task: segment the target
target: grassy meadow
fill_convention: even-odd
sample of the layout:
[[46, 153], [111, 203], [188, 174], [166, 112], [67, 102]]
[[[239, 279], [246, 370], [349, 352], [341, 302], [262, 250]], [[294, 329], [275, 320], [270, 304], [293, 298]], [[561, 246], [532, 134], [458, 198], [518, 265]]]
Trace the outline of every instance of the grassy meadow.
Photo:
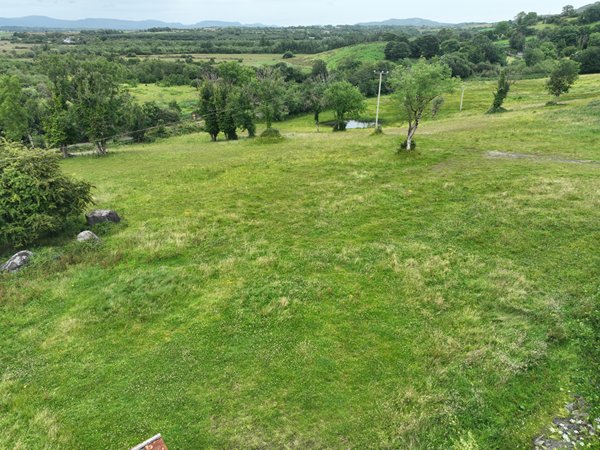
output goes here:
[[[278, 63], [285, 63], [309, 69], [316, 60], [322, 60], [326, 62], [330, 68], [336, 68], [344, 59], [351, 58], [358, 61], [366, 63], [372, 63], [384, 60], [384, 49], [387, 42], [372, 42], [374, 43], [359, 44], [340, 48], [320, 53], [312, 54], [296, 54], [293, 58], [285, 59], [279, 54], [266, 54], [246, 53], [234, 54], [192, 53], [191, 55], [195, 61], [209, 61], [213, 60], [217, 63], [222, 62], [236, 61], [246, 65], [255, 67], [265, 65], [274, 65]], [[150, 58], [163, 59], [180, 59], [188, 55], [172, 54], [156, 55], [150, 56]]]
[[197, 108], [198, 100], [198, 90], [191, 86], [171, 86], [167, 87], [154, 84], [140, 84], [126, 88], [137, 102], [141, 103], [154, 101], [166, 107], [171, 101], [176, 101], [181, 108], [183, 113], [190, 114]]
[[[279, 54], [246, 53], [232, 54], [206, 53], [192, 53], [191, 55], [196, 62], [201, 61], [208, 62], [212, 60], [217, 63], [222, 62], [239, 62], [245, 65], [256, 67], [266, 65], [274, 65], [283, 62], [290, 64], [310, 66], [315, 56], [316, 55], [297, 55], [293, 58], [285, 59]], [[156, 55], [150, 56], [150, 58], [163, 59], [180, 59], [189, 55], [169, 54], [164, 55]]]
[[[179, 136], [150, 144], [115, 147], [107, 158], [81, 157], [64, 161], [64, 171], [93, 183], [97, 207], [116, 209], [125, 219], [120, 225], [97, 227], [100, 245], [78, 245], [72, 240], [82, 223], [65, 236], [36, 247], [34, 264], [16, 275], [0, 274], [0, 448], [128, 448], [160, 431], [170, 448], [330, 448], [514, 449], [531, 448], [533, 438], [543, 432], [574, 394], [583, 394], [595, 408], [599, 399], [589, 381], [597, 361], [585, 338], [593, 333], [587, 319], [598, 311], [600, 268], [600, 144], [600, 76], [584, 76], [558, 107], [546, 107], [542, 80], [522, 81], [513, 86], [505, 114], [484, 115], [492, 100], [493, 82], [467, 82], [464, 112], [458, 113], [460, 93], [449, 95], [438, 119], [425, 121], [417, 134], [418, 154], [395, 154], [404, 132], [390, 98], [382, 102], [385, 135], [373, 136], [369, 130], [317, 133], [309, 115], [276, 124], [286, 138], [277, 144], [251, 140], [210, 143], [207, 134]], [[145, 99], [193, 97], [179, 88], [136, 87], [135, 95]], [[529, 159], [488, 157], [490, 150], [536, 155]], [[374, 100], [364, 118], [374, 118]]]

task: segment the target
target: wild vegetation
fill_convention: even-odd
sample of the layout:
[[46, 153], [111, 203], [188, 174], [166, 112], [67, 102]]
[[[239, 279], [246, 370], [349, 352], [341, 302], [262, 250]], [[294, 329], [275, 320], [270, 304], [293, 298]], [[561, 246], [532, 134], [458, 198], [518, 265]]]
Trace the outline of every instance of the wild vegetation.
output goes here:
[[[556, 417], [568, 417], [563, 405], [578, 399], [593, 419], [600, 418], [600, 325], [599, 184], [600, 76], [595, 69], [599, 20], [596, 6], [580, 11], [567, 7], [557, 16], [520, 13], [515, 19], [488, 27], [432, 30], [364, 27], [65, 33], [16, 32], [2, 37], [23, 48], [0, 58], [0, 261], [25, 248], [34, 252], [30, 264], [16, 274], [0, 273], [0, 446], [24, 448], [128, 448], [160, 431], [171, 448], [398, 448], [449, 449], [528, 448]], [[191, 53], [276, 51], [284, 62], [198, 61]], [[92, 207], [117, 210], [123, 219], [119, 224], [84, 225], [82, 212]], [[346, 128], [348, 118], [372, 123], [378, 106], [383, 132]], [[101, 241], [80, 244], [74, 237], [85, 228], [96, 232]], [[587, 437], [581, 448], [600, 449], [600, 441]], [[380, 72], [384, 72], [381, 103], [376, 100]]]

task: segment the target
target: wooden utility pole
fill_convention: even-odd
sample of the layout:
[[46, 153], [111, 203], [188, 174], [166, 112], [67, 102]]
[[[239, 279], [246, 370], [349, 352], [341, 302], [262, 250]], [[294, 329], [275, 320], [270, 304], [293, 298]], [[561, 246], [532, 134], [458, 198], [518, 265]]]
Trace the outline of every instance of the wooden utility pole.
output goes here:
[[375, 128], [378, 129], [379, 127], [379, 121], [380, 101], [381, 97], [382, 81], [383, 75], [389, 73], [389, 71], [374, 71], [374, 73], [379, 73], [379, 80], [378, 97], [377, 101], [376, 118]]

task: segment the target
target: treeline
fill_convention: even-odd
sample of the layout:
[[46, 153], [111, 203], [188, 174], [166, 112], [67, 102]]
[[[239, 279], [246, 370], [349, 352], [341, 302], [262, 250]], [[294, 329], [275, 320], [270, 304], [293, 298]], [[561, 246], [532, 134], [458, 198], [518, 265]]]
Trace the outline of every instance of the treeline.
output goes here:
[[105, 154], [107, 142], [121, 133], [130, 133], [134, 140], [142, 142], [148, 129], [163, 127], [181, 121], [181, 110], [177, 104], [161, 105], [154, 102], [139, 104], [131, 97], [125, 86], [126, 74], [122, 65], [100, 58], [81, 60], [66, 56], [50, 55], [40, 59], [35, 67], [39, 72], [24, 74], [19, 72], [0, 76], [0, 135], [12, 141], [22, 142], [31, 147], [41, 147], [60, 148], [64, 156], [68, 156], [68, 145], [86, 142], [95, 143], [97, 154]]
[[[238, 54], [242, 53], [269, 54], [282, 54], [288, 51], [296, 53], [313, 54], [357, 44], [383, 40], [384, 31], [381, 29], [350, 26], [326, 27], [315, 26], [311, 27], [266, 28], [236, 28], [185, 30], [159, 30], [136, 32], [108, 31], [83, 31], [79, 33], [39, 33], [19, 32], [12, 35], [12, 42], [16, 44], [35, 44], [34, 53], [47, 52], [52, 49], [67, 53], [95, 56], [125, 56], [129, 57], [181, 53], [215, 53]], [[418, 34], [416, 28], [409, 33]]]
[[[343, 82], [362, 98], [377, 95], [378, 80], [373, 71], [392, 71], [393, 63], [384, 62], [370, 64], [346, 60], [331, 72], [323, 61], [317, 60], [308, 71], [283, 63], [268, 67], [252, 68], [236, 62], [213, 63], [209, 62], [115, 59], [97, 58], [77, 59], [67, 55], [44, 55], [22, 72], [13, 67], [8, 74], [0, 77], [0, 134], [13, 141], [20, 141], [30, 146], [60, 148], [66, 157], [70, 145], [85, 142], [95, 143], [98, 154], [105, 154], [107, 142], [113, 137], [125, 133], [138, 142], [145, 141], [147, 129], [163, 129], [184, 119], [179, 106], [175, 101], [163, 106], [153, 102], [138, 104], [128, 92], [128, 86], [137, 83], [154, 83], [192, 85], [198, 90], [198, 106], [196, 111], [204, 120], [205, 126], [214, 138], [221, 132], [229, 139], [237, 139], [237, 130], [246, 130], [251, 137], [255, 134], [257, 120], [269, 125], [287, 116], [312, 113], [318, 123], [320, 111], [329, 106], [324, 102], [326, 90], [330, 84]], [[381, 87], [384, 94], [392, 91], [387, 78]]]
[[393, 61], [400, 61], [406, 58], [439, 58], [450, 66], [455, 76], [466, 78], [473, 75], [482, 76], [495, 75], [501, 67], [507, 66], [524, 76], [547, 76], [560, 59], [569, 58], [579, 63], [581, 73], [600, 73], [600, 4], [596, 3], [580, 12], [568, 4], [559, 15], [541, 16], [534, 12], [518, 14], [514, 20], [500, 22], [489, 28], [481, 30], [462, 30], [446, 29], [416, 37], [412, 37], [403, 33], [395, 33], [389, 37], [385, 52], [386, 59]]

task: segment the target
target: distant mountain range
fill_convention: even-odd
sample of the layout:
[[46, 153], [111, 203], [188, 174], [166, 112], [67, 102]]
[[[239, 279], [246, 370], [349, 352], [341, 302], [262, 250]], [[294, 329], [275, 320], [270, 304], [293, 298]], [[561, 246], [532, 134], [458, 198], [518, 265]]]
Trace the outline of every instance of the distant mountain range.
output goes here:
[[[0, 28], [12, 30], [22, 29], [41, 30], [85, 30], [104, 29], [130, 31], [157, 28], [190, 29], [205, 28], [248, 27], [268, 27], [268, 25], [260, 24], [243, 24], [239, 22], [217, 21], [204, 21], [193, 24], [172, 23], [155, 20], [148, 20], [138, 21], [114, 19], [92, 18], [77, 20], [70, 20], [56, 19], [44, 16], [28, 16], [17, 18], [0, 18]], [[439, 28], [440, 27], [456, 27], [462, 25], [444, 23], [418, 18], [408, 19], [391, 19], [379, 22], [359, 23], [358, 26], [394, 26]]]
[[34, 29], [87, 30], [100, 29], [121, 30], [125, 31], [134, 30], [141, 30], [153, 28], [169, 28], [184, 29], [207, 28], [246, 27], [266, 27], [266, 25], [260, 24], [243, 24], [239, 22], [213, 21], [203, 21], [195, 24], [187, 25], [180, 23], [170, 23], [157, 20], [150, 20], [136, 21], [113, 19], [93, 18], [77, 20], [66, 20], [58, 19], [42, 16], [29, 16], [18, 18], [0, 18], [0, 28], [5, 29]]
[[356, 25], [363, 26], [393, 26], [416, 27], [430, 27], [432, 28], [458, 26], [455, 24], [443, 23], [425, 19], [419, 18], [411, 18], [407, 19], [389, 19], [384, 21], [360, 23]]
[[[0, 29], [11, 30], [27, 29], [34, 30], [85, 30], [104, 29], [128, 31], [156, 28], [190, 29], [207, 28], [246, 27], [260, 28], [270, 26], [259, 23], [253, 24], [244, 24], [239, 22], [217, 21], [203, 21], [193, 24], [172, 23], [155, 20], [144, 20], [140, 21], [113, 19], [95, 18], [76, 20], [68, 20], [56, 19], [44, 16], [29, 16], [17, 18], [0, 18]], [[359, 23], [357, 26], [373, 27], [380, 26], [413, 27], [439, 28], [444, 27], [463, 27], [480, 25], [483, 23], [467, 23], [455, 24], [439, 22], [420, 18], [409, 18], [407, 19], [392, 19], [376, 22]], [[595, 2], [577, 9], [580, 12], [599, 2]]]

